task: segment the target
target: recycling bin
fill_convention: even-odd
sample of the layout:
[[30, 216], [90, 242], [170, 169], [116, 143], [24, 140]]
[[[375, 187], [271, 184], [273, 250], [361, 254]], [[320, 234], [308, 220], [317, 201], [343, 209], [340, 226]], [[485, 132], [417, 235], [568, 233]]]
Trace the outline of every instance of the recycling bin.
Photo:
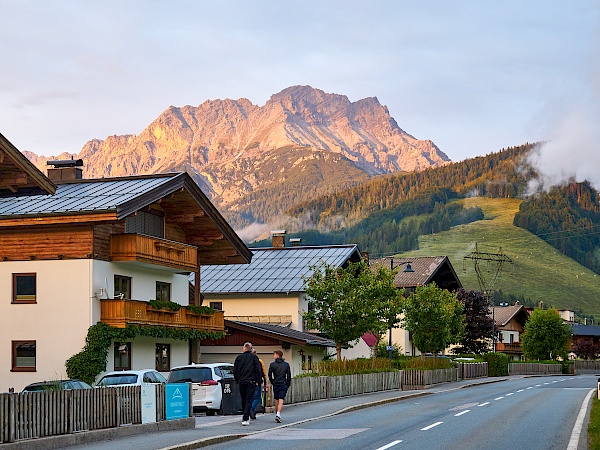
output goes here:
[[242, 414], [242, 401], [239, 386], [233, 378], [223, 378], [218, 382], [221, 384], [222, 394], [222, 401], [221, 406], [223, 415], [233, 415]]

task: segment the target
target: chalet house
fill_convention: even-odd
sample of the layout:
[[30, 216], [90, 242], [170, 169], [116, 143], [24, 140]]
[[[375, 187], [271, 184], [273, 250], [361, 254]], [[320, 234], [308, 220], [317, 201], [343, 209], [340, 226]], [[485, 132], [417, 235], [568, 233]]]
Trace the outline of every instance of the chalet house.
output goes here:
[[568, 346], [569, 351], [576, 355], [577, 346], [584, 344], [590, 345], [600, 349], [600, 326], [596, 325], [590, 325], [571, 323], [571, 333]]
[[[249, 340], [256, 345], [259, 355], [265, 362], [273, 360], [273, 350], [278, 349], [284, 351], [284, 358], [290, 363], [293, 375], [300, 372], [302, 362], [320, 361], [328, 347], [335, 346], [330, 340], [320, 338], [314, 333], [308, 333], [303, 321], [302, 313], [308, 309], [308, 302], [304, 289], [304, 279], [311, 276], [313, 267], [321, 261], [337, 267], [361, 260], [361, 253], [356, 245], [305, 246], [295, 245], [285, 248], [285, 232], [281, 230], [273, 233], [272, 247], [251, 249], [253, 255], [251, 264], [217, 265], [201, 267], [201, 291], [206, 303], [216, 309], [224, 311], [229, 334], [224, 340], [202, 343], [202, 361], [233, 361], [244, 341]], [[343, 350], [343, 357], [369, 356], [370, 348], [360, 339], [355, 348]]]
[[512, 306], [496, 306], [491, 308], [495, 331], [496, 340], [495, 345], [495, 351], [507, 354], [512, 360], [520, 360], [523, 354], [520, 343], [520, 338], [524, 330], [529, 314], [524, 306], [517, 303]]
[[[66, 378], [65, 361], [84, 347], [88, 329], [99, 322], [122, 329], [133, 327], [147, 331], [123, 342], [112, 342], [105, 370], [153, 368], [167, 372], [173, 366], [199, 360], [199, 339], [183, 340], [182, 336], [216, 335], [224, 330], [223, 311], [203, 311], [186, 305], [200, 306], [200, 293], [196, 288], [191, 300], [188, 277], [192, 273], [199, 273], [200, 264], [245, 264], [251, 262], [252, 254], [190, 177], [183, 173], [82, 180], [82, 161], [55, 161], [47, 177], [28, 161], [4, 136], [0, 135], [0, 362], [0, 393], [12, 387], [19, 391], [30, 382]], [[149, 305], [151, 300], [175, 302], [184, 307], [176, 311]], [[165, 331], [180, 330], [179, 334]]]
[[[391, 270], [398, 269], [394, 282], [395, 287], [405, 289], [405, 297], [416, 291], [417, 286], [424, 286], [434, 282], [440, 288], [453, 292], [458, 291], [462, 285], [447, 256], [432, 256], [430, 257], [387, 257], [371, 261], [371, 267], [385, 266]], [[399, 328], [390, 329], [392, 336], [392, 342], [400, 346], [407, 356], [417, 356], [422, 353], [413, 345], [410, 331]], [[389, 342], [389, 334], [384, 341]]]

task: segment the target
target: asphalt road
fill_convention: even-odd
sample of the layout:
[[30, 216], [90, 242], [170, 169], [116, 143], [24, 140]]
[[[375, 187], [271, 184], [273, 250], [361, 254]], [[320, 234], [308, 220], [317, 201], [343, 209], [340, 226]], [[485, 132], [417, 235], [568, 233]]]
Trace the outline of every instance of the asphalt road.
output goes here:
[[597, 376], [561, 377], [555, 376], [514, 379], [508, 382], [488, 384], [470, 388], [441, 391], [434, 394], [356, 411], [277, 429], [258, 432], [237, 440], [207, 447], [213, 449], [257, 449], [265, 450], [320, 449], [429, 449], [567, 449], [575, 423], [585, 397], [597, 384]]

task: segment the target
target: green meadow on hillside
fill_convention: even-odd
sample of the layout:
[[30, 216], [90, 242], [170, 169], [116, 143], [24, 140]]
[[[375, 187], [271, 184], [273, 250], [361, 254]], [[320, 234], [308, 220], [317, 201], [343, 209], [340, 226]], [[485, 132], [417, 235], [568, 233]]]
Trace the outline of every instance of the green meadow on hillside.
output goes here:
[[[486, 219], [465, 225], [456, 226], [446, 232], [418, 237], [420, 250], [402, 253], [402, 256], [448, 255], [453, 266], [465, 289], [480, 289], [472, 260], [465, 260], [464, 257], [474, 250], [477, 242], [480, 252], [498, 253], [500, 250], [512, 259], [513, 263], [504, 266], [495, 288], [518, 296], [522, 295], [537, 303], [542, 300], [545, 307], [549, 306], [577, 311], [600, 318], [600, 276], [560, 253], [541, 239], [523, 229], [513, 226], [513, 219], [522, 200], [514, 199], [496, 199], [481, 197], [460, 200], [467, 207], [480, 206]], [[492, 279], [496, 270], [496, 264], [481, 262], [483, 272], [487, 279]]]

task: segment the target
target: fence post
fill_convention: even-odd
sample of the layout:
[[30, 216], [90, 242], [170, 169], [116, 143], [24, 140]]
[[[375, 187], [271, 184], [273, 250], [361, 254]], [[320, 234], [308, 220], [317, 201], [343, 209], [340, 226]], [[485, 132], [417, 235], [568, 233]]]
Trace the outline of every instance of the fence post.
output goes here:
[[67, 399], [67, 412], [66, 417], [68, 417], [67, 430], [66, 429], [68, 435], [74, 432], [74, 428], [73, 423], [75, 419], [74, 408], [73, 395], [73, 391], [66, 391]]
[[19, 394], [9, 394], [8, 403], [8, 419], [9, 423], [8, 436], [8, 442], [15, 442], [16, 438], [16, 422], [15, 399], [15, 395]]
[[120, 390], [121, 389], [117, 388], [115, 393], [116, 415], [116, 426], [119, 427], [121, 426], [121, 399]]

